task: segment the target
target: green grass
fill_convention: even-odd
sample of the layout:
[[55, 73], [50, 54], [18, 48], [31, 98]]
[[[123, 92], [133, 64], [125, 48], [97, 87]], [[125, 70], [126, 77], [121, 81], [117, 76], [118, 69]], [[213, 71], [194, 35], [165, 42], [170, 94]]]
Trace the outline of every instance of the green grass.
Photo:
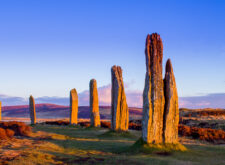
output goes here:
[[143, 138], [140, 138], [131, 146], [127, 152], [130, 152], [135, 154], [140, 153], [151, 154], [166, 155], [164, 156], [171, 155], [177, 151], [182, 152], [186, 152], [188, 151], [186, 147], [183, 145], [179, 143], [177, 144], [148, 144], [141, 139]]
[[[73, 164], [127, 164], [131, 165], [134, 164], [175, 165], [173, 164], [189, 165], [219, 165], [225, 164], [225, 147], [212, 145], [203, 146], [197, 145], [187, 145], [185, 146], [188, 150], [184, 152], [176, 151], [160, 150], [160, 153], [156, 150], [147, 149], [148, 152], [139, 152], [138, 150], [142, 144], [139, 140], [142, 132], [136, 131], [122, 132], [118, 133], [101, 128], [89, 128], [61, 126], [36, 125], [32, 127], [34, 131], [44, 131], [50, 133], [54, 133], [51, 137], [43, 140], [49, 144], [39, 148], [32, 152], [37, 153], [38, 157], [42, 159], [39, 164], [58, 164], [62, 163]], [[36, 159], [32, 162], [30, 159], [36, 156], [31, 156], [12, 161], [11, 163], [20, 164], [22, 160], [25, 164], [30, 161], [34, 164], [38, 164]]]
[[136, 139], [139, 134], [135, 135], [135, 134], [128, 131], [124, 132], [125, 131], [114, 131], [110, 130], [98, 136], [99, 138], [103, 138], [116, 139], [126, 138], [128, 140], [136, 140]]

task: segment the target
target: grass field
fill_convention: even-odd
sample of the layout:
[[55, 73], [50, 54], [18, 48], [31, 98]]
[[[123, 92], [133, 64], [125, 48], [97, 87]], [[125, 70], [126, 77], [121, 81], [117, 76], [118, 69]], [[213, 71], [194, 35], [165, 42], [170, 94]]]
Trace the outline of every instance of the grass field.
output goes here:
[[173, 165], [177, 164], [188, 165], [208, 165], [220, 165], [225, 164], [225, 146], [214, 145], [198, 143], [186, 144], [185, 145], [188, 151], [183, 152], [179, 151], [169, 152], [164, 152], [142, 153], [133, 151], [131, 146], [140, 138], [140, 131], [131, 131], [128, 133], [117, 134], [106, 129], [100, 128], [84, 128], [72, 126], [59, 126], [37, 125], [33, 127], [34, 134], [28, 138], [18, 139], [8, 144], [3, 145], [0, 152], [7, 154], [7, 150], [12, 155], [19, 154], [14, 159], [5, 161], [4, 164], [32, 164], [30, 165], [37, 164], [113, 164], [117, 165], [122, 164], [127, 164], [129, 165], [136, 164]]

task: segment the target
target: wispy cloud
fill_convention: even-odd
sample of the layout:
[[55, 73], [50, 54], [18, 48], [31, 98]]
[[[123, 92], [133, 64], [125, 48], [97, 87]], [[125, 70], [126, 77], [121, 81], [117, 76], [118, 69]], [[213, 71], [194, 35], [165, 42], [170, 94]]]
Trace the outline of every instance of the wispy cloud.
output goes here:
[[[128, 106], [133, 107], [142, 107], [142, 93], [139, 91], [128, 90], [127, 89], [126, 94], [128, 105]], [[107, 106], [111, 105], [111, 85], [107, 85], [98, 88], [99, 100], [99, 105], [103, 105], [103, 106], [107, 105]], [[4, 95], [0, 95], [0, 101], [2, 101], [2, 105], [4, 106], [17, 105], [27, 105], [28, 103], [28, 98], [17, 97], [13, 97]], [[64, 105], [69, 105], [69, 98], [67, 97], [50, 97], [44, 96], [46, 97], [41, 97], [35, 98], [35, 102], [38, 103], [48, 103]], [[79, 106], [85, 106], [89, 105], [89, 91], [87, 90], [84, 91], [78, 94], [79, 102]], [[125, 87], [129, 89], [130, 83], [125, 83]]]
[[[225, 108], [225, 93], [214, 93], [212, 94], [204, 95], [204, 96], [182, 97], [179, 98], [179, 107], [190, 108]], [[142, 107], [143, 102], [142, 101], [142, 91], [138, 91], [128, 89], [128, 90], [124, 91], [126, 92], [127, 102], [129, 107]], [[111, 105], [111, 85], [107, 85], [98, 88], [99, 100], [99, 105], [107, 105], [107, 106]], [[2, 101], [2, 105], [4, 106], [9, 105], [24, 105], [28, 104], [28, 98], [17, 97], [13, 97], [4, 95], [0, 95], [0, 101]], [[37, 97], [39, 98], [35, 98], [36, 103], [50, 103], [64, 105], [69, 105], [69, 98], [67, 97]], [[80, 106], [89, 105], [89, 91], [87, 90], [78, 94], [79, 100], [79, 104]]]
[[212, 93], [214, 94], [210, 94], [202, 96], [184, 97], [180, 97], [179, 100], [179, 105], [180, 107], [193, 108], [225, 108], [225, 93]]
[[0, 94], [0, 101], [1, 101], [3, 106], [6, 105], [22, 105], [27, 104], [27, 99], [20, 97], [16, 97], [4, 95]]
[[[126, 91], [125, 89], [127, 100], [128, 106], [133, 107], [142, 107], [142, 93], [139, 91], [128, 90]], [[98, 88], [99, 100], [99, 105], [111, 105], [111, 85], [107, 85]], [[89, 99], [89, 92], [87, 91], [85, 91], [79, 94], [79, 105], [88, 105]], [[129, 83], [127, 86], [125, 83], [125, 86], [129, 87]]]

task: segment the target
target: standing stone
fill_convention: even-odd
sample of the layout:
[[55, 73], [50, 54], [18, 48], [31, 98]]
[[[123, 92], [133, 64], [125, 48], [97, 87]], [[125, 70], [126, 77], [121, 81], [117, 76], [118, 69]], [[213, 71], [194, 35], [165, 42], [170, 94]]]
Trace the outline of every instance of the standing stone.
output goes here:
[[33, 96], [31, 95], [29, 99], [29, 108], [30, 114], [31, 124], [36, 124], [36, 117], [35, 102]]
[[95, 79], [92, 79], [90, 82], [89, 86], [90, 96], [90, 101], [89, 99], [90, 105], [90, 114], [91, 126], [96, 127], [100, 127], [100, 120], [99, 109], [98, 94], [97, 87], [97, 83]]
[[117, 131], [126, 131], [128, 130], [129, 122], [129, 113], [128, 106], [126, 101], [126, 97], [124, 87], [122, 74], [122, 70], [120, 66], [113, 66], [111, 69], [112, 84], [111, 99], [111, 126], [112, 130]]
[[1, 107], [2, 104], [0, 100], [0, 122], [2, 119], [2, 111], [1, 113], [2, 105]]
[[156, 33], [147, 36], [146, 43], [145, 53], [146, 59], [146, 66], [147, 72], [146, 70], [145, 85], [143, 95], [143, 108], [142, 131], [142, 138], [144, 142], [149, 143], [157, 144], [163, 142], [163, 117], [165, 100], [164, 97], [164, 87], [162, 75], [162, 68], [163, 50], [163, 46], [162, 41], [160, 37], [161, 36]]
[[78, 122], [78, 97], [76, 89], [72, 89], [70, 92], [70, 124], [75, 124], [75, 126]]
[[167, 143], [178, 143], [178, 132], [179, 114], [178, 100], [178, 96], [175, 79], [172, 66], [170, 59], [168, 59], [166, 65], [166, 70], [164, 82], [165, 90], [165, 101], [164, 120], [164, 142]]

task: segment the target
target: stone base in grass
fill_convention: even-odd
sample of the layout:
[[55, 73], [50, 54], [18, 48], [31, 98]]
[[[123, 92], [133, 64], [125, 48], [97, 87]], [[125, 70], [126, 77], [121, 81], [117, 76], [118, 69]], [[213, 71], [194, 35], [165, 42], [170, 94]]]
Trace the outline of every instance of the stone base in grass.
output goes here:
[[143, 138], [140, 138], [136, 143], [131, 146], [130, 151], [133, 152], [151, 153], [155, 153], [160, 155], [161, 154], [169, 155], [174, 151], [187, 151], [187, 148], [181, 144], [180, 143], [174, 144], [148, 144], [141, 139]]

